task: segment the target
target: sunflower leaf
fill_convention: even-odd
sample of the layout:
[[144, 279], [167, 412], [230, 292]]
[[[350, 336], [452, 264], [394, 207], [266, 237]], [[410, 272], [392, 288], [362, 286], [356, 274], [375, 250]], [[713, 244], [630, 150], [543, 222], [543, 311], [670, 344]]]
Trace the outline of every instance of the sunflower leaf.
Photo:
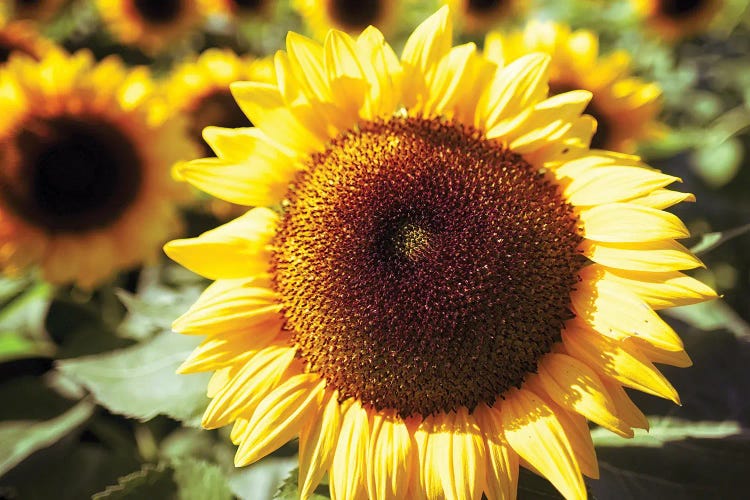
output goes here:
[[171, 464], [174, 470], [174, 480], [177, 484], [179, 492], [178, 497], [182, 500], [231, 500], [233, 496], [228, 484], [227, 479], [222, 470], [216, 465], [202, 460], [190, 459], [178, 459]]
[[[279, 488], [273, 497], [274, 500], [295, 500], [300, 498], [298, 483], [298, 479], [299, 469], [295, 467], [281, 484]], [[312, 500], [326, 500], [330, 499], [330, 494], [326, 485], [322, 483], [309, 498]]]
[[0, 477], [37, 450], [50, 446], [87, 420], [93, 413], [95, 406], [90, 400], [83, 400], [59, 416], [46, 421], [26, 420], [13, 420], [0, 423]]
[[210, 374], [178, 375], [176, 369], [201, 339], [197, 337], [184, 336], [169, 332], [164, 332], [153, 339], [141, 344], [112, 352], [57, 362], [57, 367], [59, 371], [92, 393], [97, 402], [112, 412], [145, 421], [163, 413], [190, 426], [197, 426], [200, 422], [200, 416], [208, 402], [205, 391]]
[[740, 338], [750, 338], [750, 325], [727, 304], [722, 300], [713, 300], [711, 301], [685, 306], [671, 308], [667, 310], [663, 311], [664, 315], [681, 321], [688, 324], [693, 327], [703, 331], [713, 331], [721, 329], [726, 329], [730, 331]]
[[724, 243], [725, 243], [732, 239], [750, 232], [750, 223], [724, 231], [708, 233], [702, 235], [700, 241], [689, 250], [695, 254], [699, 255], [708, 253]]
[[177, 486], [172, 476], [172, 470], [163, 464], [146, 464], [138, 471], [118, 479], [118, 484], [108, 487], [103, 491], [92, 496], [94, 500], [106, 499], [110, 500], [147, 498], [174, 498], [177, 490]]

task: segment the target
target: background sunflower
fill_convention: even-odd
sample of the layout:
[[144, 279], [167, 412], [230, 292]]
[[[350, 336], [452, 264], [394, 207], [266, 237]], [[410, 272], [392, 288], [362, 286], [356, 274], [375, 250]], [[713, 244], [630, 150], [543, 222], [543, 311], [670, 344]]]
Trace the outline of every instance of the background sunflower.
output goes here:
[[[584, 487], [591, 498], [744, 498], [750, 485], [750, 1], [536, 0], [513, 8], [512, 16], [477, 16], [473, 26], [459, 10], [469, 5], [497, 6], [499, 3], [454, 1], [454, 49], [445, 37], [438, 44], [405, 43], [415, 28], [448, 0], [386, 2], [386, 23], [379, 25], [393, 54], [372, 31], [353, 44], [333, 34], [326, 50], [326, 8], [348, 2], [321, 2], [317, 29], [293, 1], [195, 0], [169, 30], [139, 22], [122, 12], [133, 0], [107, 3], [121, 27], [139, 39], [121, 37], [94, 0], [0, 1], [1, 31], [29, 45], [8, 48], [10, 65], [0, 68], [0, 186], [14, 198], [16, 212], [0, 209], [0, 498], [189, 498], [298, 499], [301, 489], [321, 500], [355, 488], [365, 498], [389, 491], [408, 499], [415, 491], [477, 497], [559, 498], [579, 495]], [[582, 118], [568, 135], [541, 129], [508, 142], [526, 158], [539, 161], [529, 150], [551, 137], [564, 143], [540, 163], [586, 231], [578, 248], [594, 263], [580, 269], [565, 258], [530, 266], [544, 255], [557, 256], [575, 239], [569, 232], [541, 231], [543, 207], [565, 207], [541, 185], [519, 228], [542, 233], [534, 246], [477, 217], [477, 203], [459, 206], [462, 197], [436, 192], [447, 177], [458, 190], [462, 178], [456, 165], [470, 148], [476, 158], [469, 191], [477, 195], [491, 183], [504, 215], [524, 200], [523, 190], [507, 190], [506, 178], [489, 177], [481, 167], [486, 148], [455, 123], [475, 123], [471, 111], [483, 82], [495, 78], [495, 66], [515, 65], [514, 83], [532, 47], [550, 55], [549, 79], [567, 68], [593, 100], [585, 105], [587, 93], [557, 96], [549, 112], [597, 115], [597, 99], [610, 110], [610, 125], [624, 134], [613, 147], [619, 152], [561, 167], [556, 155], [577, 155], [594, 122]], [[497, 389], [497, 375], [479, 347], [499, 340], [459, 343], [465, 363], [443, 363], [426, 386], [419, 363], [428, 355], [448, 359], [450, 329], [440, 330], [418, 305], [484, 320], [490, 337], [498, 324], [529, 316], [505, 309], [500, 321], [480, 312], [516, 303], [460, 293], [469, 281], [462, 272], [490, 287], [497, 275], [481, 267], [471, 274], [468, 265], [479, 254], [490, 269], [504, 268], [513, 283], [490, 297], [535, 287], [534, 300], [567, 289], [570, 304], [556, 319], [536, 314], [523, 339], [547, 337], [542, 326], [562, 321], [554, 346], [521, 387], [505, 390], [504, 412], [457, 404], [457, 411], [404, 420], [393, 401], [413, 390], [412, 404], [427, 412], [426, 387], [449, 402], [492, 399], [467, 381], [480, 372]], [[126, 201], [136, 183], [119, 180], [116, 171], [139, 163], [130, 144], [151, 157], [160, 187], [148, 191], [152, 206], [119, 232], [100, 225], [118, 211], [100, 210], [51, 234], [35, 229], [83, 207], [104, 207], [102, 193]], [[89, 153], [86, 165], [99, 188], [83, 196], [49, 197], [57, 188], [81, 194], [84, 176], [19, 176], [19, 151], [42, 151], [55, 141]], [[220, 120], [191, 106], [231, 79], [267, 82], [238, 85], [248, 121], [261, 126], [236, 132], [194, 121], [192, 140], [178, 130], [188, 130], [192, 119]], [[361, 337], [369, 356], [346, 351], [336, 371], [329, 360], [341, 353], [342, 339], [357, 339], [348, 326], [398, 320], [405, 332], [418, 313], [430, 348], [407, 350], [411, 336]], [[408, 88], [398, 127], [369, 124], [338, 140], [344, 151], [321, 148], [363, 111], [391, 109], [392, 90]], [[204, 336], [171, 332], [171, 322], [189, 310], [183, 328], [203, 305], [228, 322], [258, 325]], [[373, 168], [366, 182], [342, 175], [345, 164], [368, 164], [374, 155], [389, 155], [389, 173], [403, 173], [388, 195], [356, 201], [386, 180]], [[383, 263], [376, 274], [361, 266], [353, 222], [378, 211], [380, 224], [370, 234]], [[227, 283], [226, 290], [157, 253], [144, 260], [130, 252], [182, 228], [185, 241], [171, 244], [190, 268]], [[364, 387], [357, 397], [334, 399], [331, 385], [320, 389], [321, 372], [350, 394], [363, 387], [356, 375], [360, 366], [377, 363], [383, 376], [409, 380], [402, 388], [387, 383]], [[322, 329], [279, 330], [267, 319], [280, 306], [267, 290], [283, 290], [283, 313], [321, 325], [341, 342], [315, 344]], [[332, 175], [312, 178], [311, 173], [295, 173], [294, 197], [281, 158], [313, 151]], [[667, 211], [682, 220], [693, 237], [630, 242], [601, 239], [652, 238], [635, 221], [659, 213], [655, 220], [684, 232]], [[575, 292], [563, 281], [527, 284], [544, 269], [568, 262], [576, 270]], [[350, 255], [347, 265], [304, 269], [299, 250]], [[400, 55], [423, 48], [425, 67], [449, 49], [449, 57], [422, 81], [422, 63], [399, 73]], [[227, 273], [252, 274], [274, 257], [277, 276], [232, 289]], [[282, 384], [264, 397], [242, 401], [239, 381]], [[347, 321], [326, 321], [336, 305], [378, 301]], [[396, 218], [385, 203], [403, 191], [423, 197]], [[196, 192], [172, 192], [183, 183], [170, 173], [246, 205], [238, 205]], [[434, 156], [427, 154], [420, 137], [451, 134], [450, 155], [434, 140]], [[62, 165], [66, 148], [29, 159], [31, 165]], [[279, 131], [271, 149], [249, 150], [269, 127]], [[444, 166], [427, 189], [418, 184], [431, 164]], [[507, 93], [516, 104], [537, 94], [522, 85]], [[241, 419], [240, 405], [263, 405], [256, 418]], [[423, 294], [420, 300], [393, 301], [391, 290]], [[326, 278], [349, 285], [311, 294]], [[636, 317], [643, 339], [623, 336]], [[536, 120], [506, 123], [505, 130], [526, 130]], [[481, 235], [494, 232], [504, 243], [489, 247]], [[293, 340], [305, 355], [291, 360], [285, 372]], [[461, 217], [431, 217], [438, 210], [461, 211]], [[491, 261], [497, 249], [525, 249]], [[449, 111], [443, 122], [430, 122], [429, 113]], [[351, 401], [387, 401], [392, 410]], [[447, 229], [474, 224], [450, 240]], [[182, 2], [141, 2], [157, 9]], [[348, 455], [365, 453], [353, 471]], [[521, 173], [504, 157], [506, 175]], [[172, 169], [173, 161], [207, 157]], [[198, 427], [235, 422], [213, 431]], [[435, 275], [447, 277], [438, 294]]]

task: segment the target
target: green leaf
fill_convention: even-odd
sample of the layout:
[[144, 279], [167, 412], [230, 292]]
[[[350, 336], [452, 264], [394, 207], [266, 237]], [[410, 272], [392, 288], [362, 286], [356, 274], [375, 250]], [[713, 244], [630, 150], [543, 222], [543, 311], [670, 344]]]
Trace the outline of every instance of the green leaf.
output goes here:
[[603, 428], [597, 427], [590, 432], [595, 446], [624, 447], [662, 447], [666, 442], [680, 440], [687, 438], [722, 438], [742, 434], [741, 425], [734, 421], [714, 422], [695, 422], [668, 417], [658, 418], [649, 418], [650, 427], [649, 431], [637, 429], [634, 437], [630, 439], [624, 439]]
[[205, 461], [193, 459], [181, 459], [173, 462], [174, 474], [174, 480], [177, 484], [180, 500], [231, 500], [233, 496], [223, 471], [216, 465]]
[[121, 414], [144, 421], [163, 414], [192, 426], [199, 426], [200, 417], [208, 402], [205, 392], [210, 374], [177, 375], [176, 370], [201, 339], [170, 332], [164, 332], [148, 342], [109, 353], [58, 362], [57, 367], [64, 374], [90, 391], [99, 403], [114, 413]]
[[691, 164], [695, 172], [712, 188], [719, 188], [729, 183], [738, 174], [743, 158], [743, 147], [740, 141], [736, 138], [731, 138], [725, 141], [702, 146], [696, 149], [691, 156]]
[[690, 248], [691, 252], [697, 255], [701, 254], [705, 254], [716, 248], [724, 243], [744, 234], [750, 232], [750, 224], [746, 224], [741, 226], [724, 231], [708, 233], [702, 235], [700, 241]]
[[720, 299], [685, 306], [671, 308], [663, 311], [664, 315], [684, 322], [694, 327], [704, 331], [713, 331], [725, 328], [733, 333], [738, 337], [743, 337], [750, 338], [750, 326], [730, 306]]
[[[300, 497], [298, 485], [299, 468], [294, 468], [283, 481], [273, 497], [274, 500], [298, 500]], [[330, 494], [325, 484], [321, 484], [309, 498], [312, 500], [330, 500]]]
[[117, 485], [109, 486], [102, 492], [95, 494], [92, 498], [96, 500], [106, 499], [111, 500], [130, 499], [134, 500], [145, 499], [165, 499], [176, 498], [177, 486], [172, 476], [172, 470], [163, 464], [156, 465], [148, 464], [143, 466], [141, 470], [120, 478]]
[[206, 286], [200, 285], [186, 286], [178, 290], [158, 285], [149, 286], [137, 295], [132, 294], [124, 290], [117, 290], [117, 296], [128, 310], [128, 315], [118, 328], [118, 333], [129, 338], [138, 339], [148, 338], [159, 332], [171, 330], [172, 321], [186, 311], [195, 301]]
[[34, 357], [53, 357], [55, 350], [55, 345], [50, 342], [35, 340], [20, 332], [7, 331], [5, 332], [0, 332], [0, 363], [13, 360]]
[[50, 446], [87, 420], [93, 413], [95, 406], [91, 401], [85, 399], [58, 417], [45, 421], [11, 421], [0, 423], [0, 476], [4, 474], [34, 452], [40, 449]]

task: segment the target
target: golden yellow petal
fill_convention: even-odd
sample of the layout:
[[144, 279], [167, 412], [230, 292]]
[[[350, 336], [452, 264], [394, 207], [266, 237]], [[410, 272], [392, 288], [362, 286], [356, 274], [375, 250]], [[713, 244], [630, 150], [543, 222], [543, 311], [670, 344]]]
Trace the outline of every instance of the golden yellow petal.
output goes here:
[[649, 272], [665, 272], [703, 267], [703, 263], [681, 244], [672, 240], [636, 243], [607, 243], [584, 240], [580, 246], [584, 256], [595, 262], [611, 268], [626, 270]]
[[630, 203], [638, 204], [658, 209], [665, 209], [682, 202], [695, 202], [695, 196], [691, 193], [686, 193], [663, 189], [659, 189], [645, 196], [631, 200]]
[[569, 322], [562, 334], [563, 341], [565, 348], [570, 355], [582, 361], [600, 373], [616, 380], [625, 385], [663, 398], [672, 400], [679, 404], [679, 399], [676, 391], [667, 380], [645, 356], [636, 349], [627, 346], [620, 342], [602, 335], [574, 322]]
[[616, 405], [618, 416], [632, 427], [649, 430], [649, 425], [648, 420], [636, 405], [632, 401], [621, 385], [617, 381], [613, 380], [606, 376], [602, 376], [602, 381]]
[[333, 93], [336, 97], [335, 102], [337, 106], [341, 108], [343, 114], [350, 119], [350, 123], [354, 124], [359, 117], [369, 90], [369, 84], [364, 70], [358, 56], [355, 42], [347, 33], [331, 29], [326, 37], [324, 45], [324, 64], [328, 80]]
[[281, 308], [277, 295], [271, 288], [267, 276], [247, 279], [223, 280], [216, 281], [209, 286], [187, 312], [174, 321], [173, 329], [181, 333], [190, 334], [210, 334], [249, 328], [275, 319]]
[[678, 217], [670, 213], [644, 206], [630, 203], [610, 203], [580, 210], [579, 217], [584, 229], [584, 234], [587, 239], [602, 242], [646, 242], [684, 238], [689, 237], [689, 231]]
[[527, 461], [540, 472], [568, 499], [586, 499], [586, 491], [579, 467], [568, 439], [562, 426], [551, 408], [532, 392], [522, 389], [510, 389], [502, 406], [501, 417], [505, 438], [519, 456]]
[[484, 441], [480, 430], [474, 418], [465, 407], [460, 407], [452, 417], [446, 430], [447, 436], [447, 448], [433, 448], [432, 467], [437, 467], [443, 490], [446, 494], [446, 498], [460, 500], [470, 500], [481, 497], [482, 487], [485, 483], [485, 470]]
[[250, 418], [256, 407], [267, 393], [273, 390], [281, 382], [294, 358], [295, 350], [286, 346], [273, 345], [261, 350], [249, 359], [227, 383], [214, 395], [203, 416], [202, 426], [209, 429], [221, 427], [230, 423], [238, 417]]
[[444, 494], [441, 480], [439, 476], [439, 468], [433, 465], [435, 449], [444, 449], [447, 445], [447, 427], [449, 423], [445, 414], [427, 416], [419, 425], [414, 435], [419, 457], [418, 469], [419, 483], [418, 489], [426, 499], [444, 498]]
[[195, 238], [174, 240], [164, 245], [164, 251], [170, 258], [196, 273], [211, 279], [226, 279], [247, 277], [268, 272], [271, 258], [270, 245], [275, 234], [279, 216], [268, 208], [258, 207], [228, 223], [206, 232]]
[[624, 437], [633, 437], [633, 430], [617, 417], [615, 405], [599, 378], [593, 370], [583, 362], [564, 354], [550, 353], [540, 361], [538, 379], [546, 394], [556, 403], [567, 410], [577, 412], [592, 421]]
[[367, 488], [368, 498], [376, 500], [407, 498], [407, 491], [415, 471], [417, 450], [411, 434], [404, 421], [398, 417], [376, 413], [372, 417], [370, 438], [367, 457]]
[[674, 330], [655, 313], [647, 304], [626, 288], [614, 282], [599, 278], [587, 281], [582, 281], [577, 290], [571, 293], [571, 306], [580, 319], [602, 334], [618, 339], [634, 336], [645, 340], [657, 347], [672, 351], [683, 351], [683, 343]]
[[517, 493], [519, 459], [518, 456], [512, 449], [504, 437], [499, 403], [492, 407], [481, 404], [475, 410], [474, 414], [484, 435], [486, 464], [486, 481], [485, 494], [489, 500], [515, 500]]
[[452, 109], [455, 102], [465, 99], [471, 100], [472, 96], [466, 95], [466, 85], [474, 75], [469, 74], [468, 67], [472, 58], [476, 57], [476, 45], [472, 43], [466, 43], [452, 48], [448, 53], [438, 64], [435, 70], [435, 74], [427, 90], [425, 106], [422, 110], [425, 116], [453, 115]]
[[305, 85], [305, 92], [319, 102], [329, 102], [333, 99], [323, 62], [323, 47], [318, 42], [291, 31], [287, 33], [286, 44], [287, 52], [290, 62], [290, 67], [294, 71], [297, 81]]
[[583, 269], [580, 273], [585, 280], [597, 276], [625, 287], [636, 295], [654, 309], [662, 309], [671, 307], [688, 305], [713, 299], [717, 297], [716, 292], [708, 286], [697, 280], [678, 271], [657, 272], [635, 271], [609, 268], [598, 264], [594, 264]]
[[336, 392], [326, 391], [321, 405], [322, 410], [318, 418], [313, 418], [303, 423], [299, 438], [299, 478], [298, 482], [301, 499], [306, 499], [312, 494], [331, 465], [338, 440], [341, 422], [341, 406], [338, 401]]
[[306, 420], [318, 418], [325, 385], [325, 381], [316, 374], [304, 373], [290, 378], [268, 394], [261, 400], [248, 423], [249, 432], [239, 447], [235, 456], [235, 466], [239, 467], [253, 463], [279, 448], [298, 434], [302, 425]]
[[568, 202], [577, 206], [590, 206], [629, 200], [647, 195], [656, 190], [679, 180], [675, 177], [663, 174], [656, 170], [629, 166], [601, 166], [590, 168], [585, 172], [581, 172], [567, 184], [564, 190], [564, 195]]
[[397, 108], [401, 99], [401, 84], [402, 70], [400, 60], [379, 30], [373, 26], [369, 26], [361, 33], [356, 42], [370, 86], [366, 112], [362, 117], [368, 119], [375, 119], [379, 117], [391, 115]]
[[632, 337], [623, 340], [623, 345], [631, 345], [648, 358], [653, 363], [668, 364], [666, 365], [675, 366], [683, 368], [692, 366], [692, 361], [686, 351], [672, 351], [656, 347], [641, 339]]
[[340, 432], [331, 467], [329, 471], [331, 500], [341, 500], [366, 498], [365, 477], [364, 478], [369, 433], [368, 412], [361, 406], [359, 402], [355, 401], [344, 411]]

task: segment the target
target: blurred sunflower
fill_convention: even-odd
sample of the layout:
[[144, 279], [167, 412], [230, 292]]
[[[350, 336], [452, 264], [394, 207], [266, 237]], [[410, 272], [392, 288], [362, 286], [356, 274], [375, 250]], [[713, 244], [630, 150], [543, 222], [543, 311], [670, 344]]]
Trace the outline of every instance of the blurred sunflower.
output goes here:
[[204, 13], [208, 15], [219, 15], [231, 18], [248, 18], [268, 15], [276, 0], [199, 0]]
[[340, 30], [351, 34], [359, 32], [371, 25], [377, 27], [385, 33], [391, 32], [398, 20], [400, 3], [396, 0], [292, 0], [292, 5], [305, 21], [316, 38], [323, 39], [330, 29]]
[[186, 38], [202, 23], [203, 17], [196, 0], [95, 0], [101, 17], [108, 29], [119, 42], [128, 45], [136, 45], [149, 54], [157, 53], [175, 42]]
[[0, 16], [0, 65], [5, 64], [11, 55], [15, 53], [24, 54], [34, 59], [39, 60], [46, 53], [53, 49], [54, 44], [39, 34], [33, 26], [27, 22], [20, 21], [7, 22]]
[[70, 56], [58, 51], [53, 51], [37, 62], [25, 57], [12, 57], [0, 79], [0, 106], [3, 110], [0, 129], [0, 264], [5, 272], [17, 272], [30, 265], [39, 264], [46, 280], [55, 283], [75, 282], [84, 287], [92, 287], [118, 270], [135, 265], [156, 254], [157, 247], [170, 236], [174, 236], [179, 225], [175, 208], [175, 201], [184, 196], [185, 188], [171, 180], [170, 168], [174, 162], [197, 151], [184, 135], [184, 127], [174, 121], [169, 121], [149, 103], [152, 84], [145, 68], [128, 71], [118, 59], [109, 58], [96, 65], [90, 52], [80, 52]]
[[15, 19], [25, 19], [42, 22], [47, 21], [57, 14], [60, 9], [64, 4], [66, 0], [9, 0], [5, 7], [8, 15]]
[[724, 0], [631, 0], [634, 9], [650, 26], [660, 37], [669, 40], [675, 40], [696, 34], [708, 27], [715, 15], [721, 8]]
[[608, 149], [629, 153], [635, 151], [638, 141], [659, 138], [664, 132], [664, 125], [656, 120], [661, 110], [661, 89], [654, 83], [649, 83], [631, 75], [629, 71], [630, 57], [625, 51], [617, 51], [605, 56], [600, 56], [597, 34], [587, 30], [570, 31], [569, 27], [552, 22], [531, 21], [524, 30], [507, 33], [493, 32], [488, 35], [485, 42], [485, 56], [496, 63], [508, 63], [532, 52], [543, 52], [551, 55], [550, 76], [550, 94], [555, 95], [575, 89], [583, 89], [591, 92], [594, 96], [585, 111], [597, 120], [597, 129], [590, 147]]
[[[233, 98], [229, 86], [232, 82], [246, 80], [269, 82], [275, 81], [273, 63], [272, 59], [255, 59], [251, 57], [240, 57], [230, 50], [210, 49], [202, 53], [195, 61], [183, 63], [176, 68], [164, 86], [164, 92], [173, 111], [185, 115], [188, 121], [188, 131], [190, 138], [203, 150], [203, 156], [214, 156], [213, 151], [203, 138], [203, 129], [210, 125], [231, 128], [250, 127], [252, 125]], [[211, 210], [222, 220], [246, 212], [246, 207], [229, 204], [215, 199]]]
[[330, 32], [323, 45], [290, 32], [285, 52], [276, 53], [277, 84], [246, 82], [232, 84], [233, 94], [256, 128], [208, 130], [205, 137], [219, 157], [183, 163], [175, 173], [206, 192], [256, 209], [196, 238], [172, 241], [164, 249], [174, 260], [215, 281], [173, 327], [179, 332], [208, 336], [179, 369], [184, 373], [214, 370], [203, 426], [213, 428], [235, 423], [230, 436], [239, 446], [234, 462], [239, 466], [254, 462], [299, 435], [300, 495], [307, 499], [327, 470], [333, 498], [452, 498], [515, 498], [519, 463], [544, 475], [569, 499], [587, 496], [581, 473], [597, 478], [598, 469], [586, 417], [624, 437], [649, 424], [622, 389], [625, 385], [678, 402], [677, 393], [651, 362], [690, 365], [678, 335], [652, 310], [714, 298], [713, 290], [678, 271], [701, 263], [673, 239], [689, 234], [677, 217], [661, 210], [692, 196], [664, 188], [677, 179], [647, 167], [635, 157], [587, 148], [596, 123], [582, 113], [592, 95], [578, 90], [547, 98], [548, 55], [531, 54], [500, 68], [479, 53], [473, 43], [454, 47], [447, 7], [416, 28], [399, 59], [378, 30], [370, 27], [355, 39], [339, 31]]
[[484, 32], [501, 22], [510, 18], [525, 6], [524, 2], [517, 0], [441, 0], [443, 4], [449, 5], [453, 12], [456, 18], [456, 24], [464, 31], [471, 33], [475, 33]]

